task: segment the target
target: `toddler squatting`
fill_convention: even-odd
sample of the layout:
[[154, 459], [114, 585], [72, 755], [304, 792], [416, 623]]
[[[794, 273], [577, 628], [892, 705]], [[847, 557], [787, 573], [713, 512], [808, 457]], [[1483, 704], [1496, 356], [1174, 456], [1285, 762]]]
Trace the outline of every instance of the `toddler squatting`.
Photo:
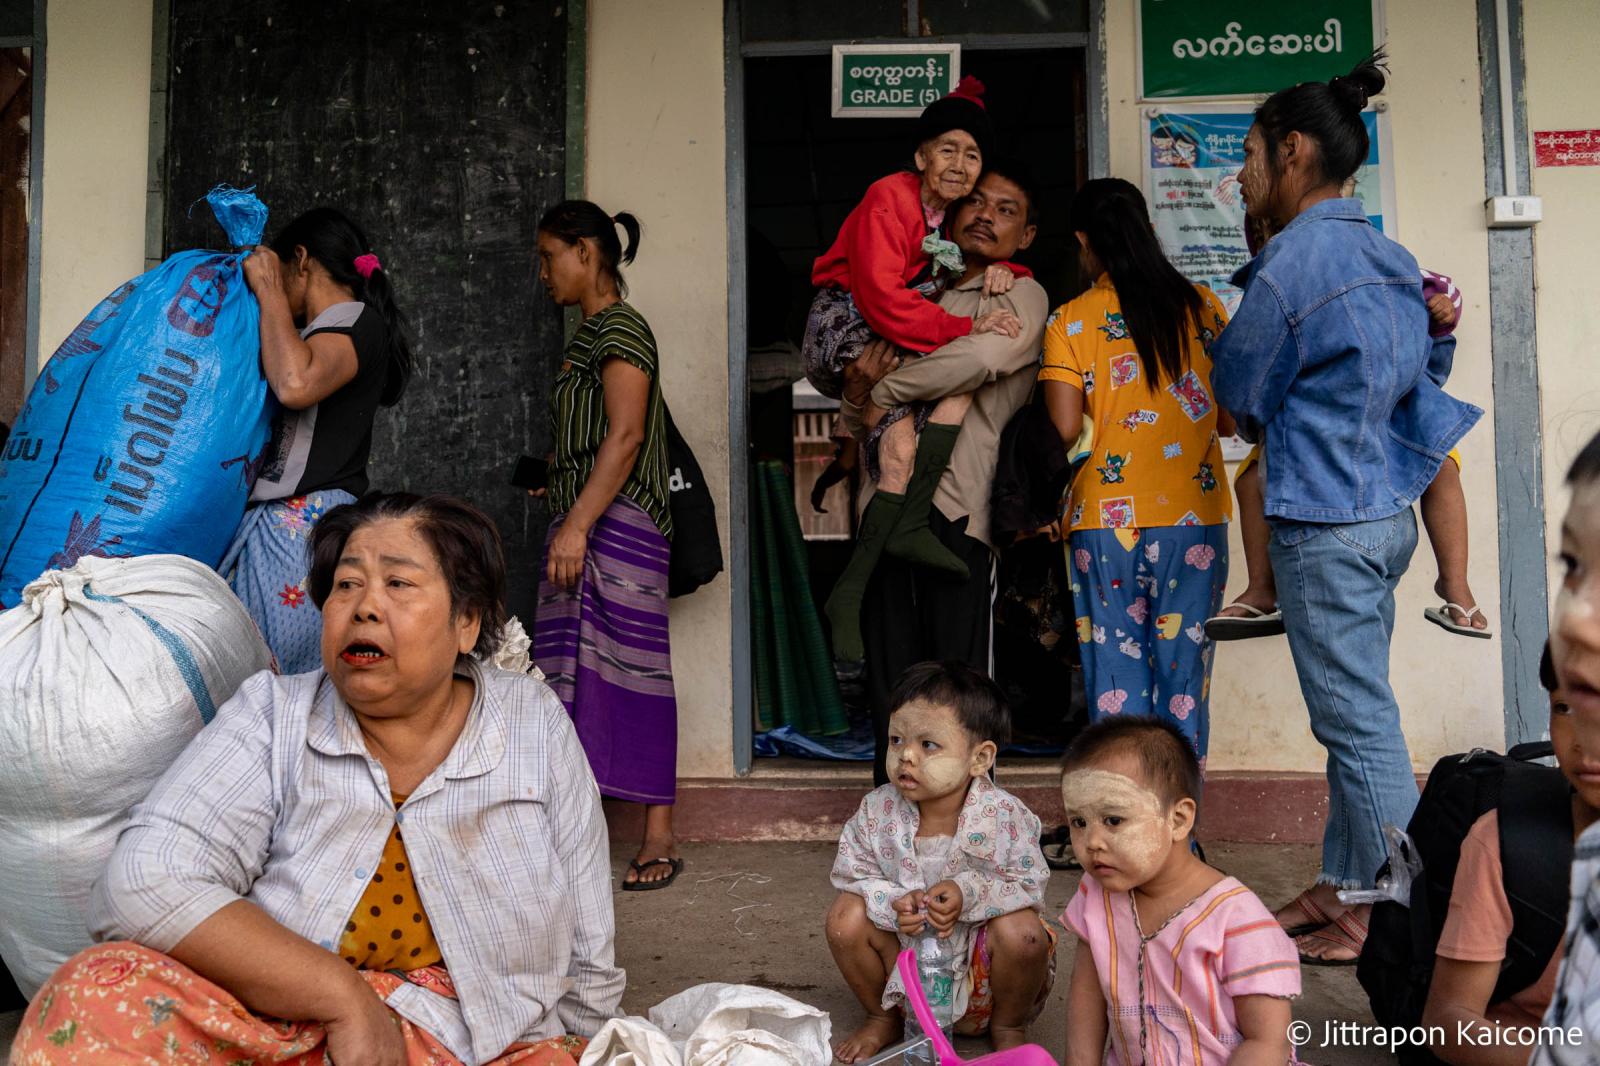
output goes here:
[[989, 774], [1000, 746], [1009, 740], [1011, 716], [995, 682], [962, 663], [948, 662], [914, 665], [900, 680], [891, 702], [887, 764], [890, 782], [868, 794], [843, 831], [831, 881], [840, 892], [826, 919], [827, 941], [838, 967], [867, 1014], [864, 1023], [835, 1048], [839, 1062], [861, 1062], [902, 1037], [903, 988], [894, 967], [898, 953], [926, 928], [956, 941], [955, 1032], [968, 1035], [988, 1034], [996, 1050], [1027, 1043], [1027, 1026], [1040, 1014], [1053, 982], [1056, 937], [1039, 913], [1049, 872], [1039, 846], [1040, 820], [1020, 801], [992, 783]]

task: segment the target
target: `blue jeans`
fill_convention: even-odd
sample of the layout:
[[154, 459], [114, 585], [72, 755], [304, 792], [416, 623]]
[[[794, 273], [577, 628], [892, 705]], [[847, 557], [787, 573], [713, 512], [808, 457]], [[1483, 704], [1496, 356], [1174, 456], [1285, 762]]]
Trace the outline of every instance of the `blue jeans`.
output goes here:
[[1388, 852], [1382, 830], [1387, 825], [1407, 826], [1417, 802], [1418, 792], [1388, 674], [1395, 608], [1394, 591], [1417, 545], [1416, 519], [1411, 508], [1384, 519], [1339, 525], [1275, 524], [1270, 549], [1286, 631], [1313, 732], [1328, 751], [1329, 812], [1324, 837], [1321, 882], [1341, 887], [1370, 887]]

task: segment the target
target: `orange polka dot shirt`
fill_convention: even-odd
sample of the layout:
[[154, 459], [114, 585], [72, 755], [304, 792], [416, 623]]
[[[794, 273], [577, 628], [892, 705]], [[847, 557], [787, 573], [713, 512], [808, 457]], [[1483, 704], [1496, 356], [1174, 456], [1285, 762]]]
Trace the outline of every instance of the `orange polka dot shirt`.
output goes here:
[[[442, 958], [416, 888], [398, 822], [388, 838], [377, 870], [347, 923], [338, 951], [347, 962], [361, 969], [409, 971], [441, 963]], [[406, 796], [393, 795], [396, 808], [404, 803]]]

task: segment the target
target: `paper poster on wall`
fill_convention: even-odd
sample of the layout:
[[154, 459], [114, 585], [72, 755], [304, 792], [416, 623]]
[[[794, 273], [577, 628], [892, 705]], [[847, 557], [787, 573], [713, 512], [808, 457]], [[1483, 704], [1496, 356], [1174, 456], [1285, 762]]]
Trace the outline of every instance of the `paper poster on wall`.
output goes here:
[[[1228, 279], [1249, 257], [1243, 228], [1244, 209], [1236, 176], [1244, 160], [1244, 141], [1253, 120], [1251, 110], [1190, 110], [1150, 112], [1146, 121], [1145, 191], [1156, 232], [1169, 258], [1185, 276], [1214, 290], [1232, 314], [1242, 294]], [[1391, 186], [1385, 168], [1379, 114], [1369, 111], [1364, 114], [1370, 145], [1367, 161], [1358, 171], [1355, 194], [1363, 203], [1370, 221], [1382, 231], [1393, 230]]]

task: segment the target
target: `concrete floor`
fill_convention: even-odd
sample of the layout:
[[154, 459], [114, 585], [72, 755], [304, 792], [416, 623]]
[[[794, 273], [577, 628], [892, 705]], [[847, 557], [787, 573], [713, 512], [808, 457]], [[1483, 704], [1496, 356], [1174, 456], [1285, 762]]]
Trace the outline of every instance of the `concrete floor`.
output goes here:
[[[617, 893], [618, 961], [629, 973], [623, 1009], [635, 1015], [686, 987], [714, 980], [770, 987], [831, 1013], [837, 1040], [857, 1025], [859, 1008], [834, 968], [820, 928], [834, 893], [827, 879], [835, 849], [831, 843], [757, 843], [686, 845], [686, 866], [677, 883], [663, 892]], [[1316, 871], [1316, 849], [1306, 845], [1215, 845], [1208, 849], [1211, 862], [1252, 887], [1270, 907], [1279, 904], [1310, 882]], [[1295, 1005], [1294, 1016], [1321, 1034], [1324, 1021], [1371, 1022], [1366, 1000], [1351, 969], [1305, 968], [1303, 996]], [[1073, 938], [1063, 933], [1058, 979], [1048, 1007], [1032, 1037], [1059, 1057], [1063, 1052], [1066, 1032], [1065, 995]], [[1300, 1050], [1301, 1061], [1316, 1066], [1384, 1062], [1390, 1057], [1375, 1049], [1325, 1048], [1312, 1044]], [[1054, 922], [1072, 896], [1077, 874], [1056, 873], [1047, 892], [1047, 913]], [[0, 1016], [0, 1049], [8, 1046], [20, 1015]], [[620, 877], [632, 849], [619, 845], [613, 848], [613, 866]], [[988, 1049], [985, 1043], [963, 1042], [962, 1053], [972, 1058]]]
[[[617, 894], [618, 958], [629, 974], [623, 1009], [636, 1015], [681, 989], [711, 980], [768, 986], [832, 1014], [835, 1041], [858, 1025], [859, 1007], [834, 968], [820, 926], [834, 894], [827, 878], [836, 848], [829, 843], [757, 843], [685, 845], [686, 867], [673, 887], [659, 892]], [[1279, 905], [1312, 881], [1317, 871], [1317, 849], [1308, 845], [1215, 845], [1207, 848], [1211, 862], [1253, 888], [1269, 906]], [[1303, 994], [1293, 1013], [1321, 1034], [1325, 1020], [1370, 1023], [1369, 1007], [1352, 969], [1304, 968]], [[1074, 939], [1056, 921], [1076, 887], [1078, 874], [1055, 873], [1046, 894], [1046, 912], [1062, 934], [1057, 981], [1048, 1006], [1032, 1037], [1059, 1058], [1066, 1043], [1065, 993]], [[1301, 1061], [1314, 1066], [1386, 1062], [1390, 1057], [1375, 1049], [1322, 1048], [1312, 1044], [1300, 1050]], [[967, 1041], [959, 1049], [973, 1058], [989, 1049], [983, 1041]], [[632, 849], [614, 847], [614, 864], [620, 875]]]

